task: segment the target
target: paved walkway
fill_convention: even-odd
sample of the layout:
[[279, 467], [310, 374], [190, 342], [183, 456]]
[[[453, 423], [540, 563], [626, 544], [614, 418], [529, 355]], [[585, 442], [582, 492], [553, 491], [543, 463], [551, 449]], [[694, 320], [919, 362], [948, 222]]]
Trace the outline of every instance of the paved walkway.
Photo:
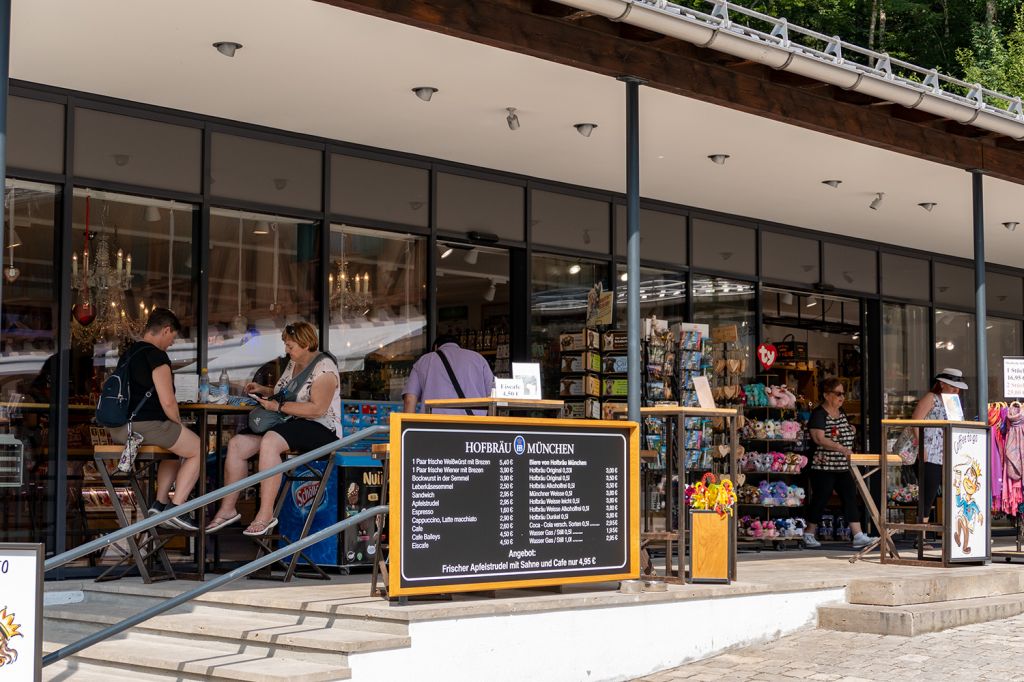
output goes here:
[[668, 682], [678, 680], [736, 680], [749, 681], [802, 679], [859, 682], [886, 680], [923, 680], [934, 682], [980, 680], [1024, 680], [1024, 615], [1003, 620], [971, 625], [912, 638], [838, 632], [823, 630], [809, 630], [769, 643], [737, 650], [695, 663], [642, 678], [645, 682]]

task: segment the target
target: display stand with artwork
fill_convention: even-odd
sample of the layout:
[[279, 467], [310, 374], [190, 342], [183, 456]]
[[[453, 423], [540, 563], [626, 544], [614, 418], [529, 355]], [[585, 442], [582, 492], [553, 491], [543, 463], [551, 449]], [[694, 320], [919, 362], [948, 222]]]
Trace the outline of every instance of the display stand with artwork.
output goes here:
[[[882, 563], [947, 567], [959, 563], [989, 563], [991, 559], [991, 510], [988, 501], [991, 497], [991, 467], [989, 455], [989, 425], [983, 422], [936, 420], [882, 420], [882, 429], [941, 429], [943, 440], [943, 495], [941, 523], [889, 523], [887, 511], [887, 496], [881, 497], [880, 535], [887, 538], [890, 531], [902, 531], [917, 534], [919, 539], [916, 559], [889, 556], [882, 552]], [[941, 542], [941, 556], [926, 555], [924, 536], [928, 531], [939, 535]], [[888, 467], [881, 467], [883, 491], [888, 489]], [[918, 519], [926, 518], [928, 510], [923, 509], [923, 501], [919, 501]], [[884, 447], [883, 458], [889, 455], [888, 439], [883, 439]], [[916, 464], [923, 469], [923, 457], [919, 457]], [[920, 431], [917, 442], [921, 442]]]

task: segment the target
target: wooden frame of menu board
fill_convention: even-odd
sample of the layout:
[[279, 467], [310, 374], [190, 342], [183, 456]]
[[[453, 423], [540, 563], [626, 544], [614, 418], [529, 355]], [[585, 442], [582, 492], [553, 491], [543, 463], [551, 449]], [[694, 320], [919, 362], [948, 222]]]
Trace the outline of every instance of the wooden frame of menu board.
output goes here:
[[636, 579], [640, 572], [639, 491], [639, 427], [635, 422], [409, 414], [394, 413], [391, 417], [389, 526], [390, 530], [389, 597]]

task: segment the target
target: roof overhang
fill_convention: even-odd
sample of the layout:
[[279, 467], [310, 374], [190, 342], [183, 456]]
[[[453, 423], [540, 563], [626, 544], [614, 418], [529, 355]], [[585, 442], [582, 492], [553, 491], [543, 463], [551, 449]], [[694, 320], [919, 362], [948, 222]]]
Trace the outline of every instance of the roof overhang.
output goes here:
[[[963, 169], [986, 168], [986, 219], [990, 261], [1014, 266], [1024, 261], [1024, 234], [1007, 232], [999, 223], [1024, 220], [1024, 156], [1010, 144], [961, 132], [938, 120], [914, 122], [896, 115], [897, 106], [851, 103], [827, 87], [754, 65], [718, 60], [713, 52], [598, 17], [574, 16], [567, 7], [547, 2], [432, 0], [428, 3], [385, 0], [242, 0], [200, 1], [37, 0], [14, 4], [11, 74], [14, 78], [259, 125], [617, 192], [624, 191], [624, 93], [614, 76], [629, 72], [649, 80], [641, 95], [642, 195], [654, 199], [962, 257], [972, 256], [970, 176]], [[220, 40], [235, 40], [246, 46], [229, 60], [210, 46]], [[411, 87], [430, 84], [441, 90], [428, 104], [413, 96]], [[523, 127], [513, 132], [504, 124], [507, 106], [516, 106]], [[576, 134], [572, 124], [595, 121], [600, 127], [589, 139]], [[883, 211], [867, 208], [876, 192], [886, 192]], [[713, 165], [706, 157], [719, 152], [732, 156], [724, 166]], [[825, 179], [844, 180], [837, 190], [821, 184]], [[939, 204], [929, 213], [917, 205], [924, 201]]]

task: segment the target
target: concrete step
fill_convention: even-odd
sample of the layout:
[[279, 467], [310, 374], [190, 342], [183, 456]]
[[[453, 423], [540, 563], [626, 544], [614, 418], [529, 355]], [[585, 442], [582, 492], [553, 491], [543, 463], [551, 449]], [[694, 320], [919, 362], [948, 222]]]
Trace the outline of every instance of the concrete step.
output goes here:
[[945, 602], [891, 606], [852, 604], [821, 606], [818, 610], [818, 624], [820, 628], [841, 631], [888, 635], [913, 636], [940, 631], [960, 626], [1009, 618], [1024, 613], [1024, 594], [978, 597]]
[[[220, 613], [225, 610], [232, 610], [249, 618], [255, 609], [262, 615], [274, 615], [277, 623], [305, 623], [311, 615], [331, 619], [335, 626], [365, 631], [406, 636], [408, 632], [408, 620], [404, 618], [391, 619], [365, 615], [364, 604], [380, 602], [367, 595], [366, 585], [361, 585], [342, 598], [309, 598], [308, 591], [298, 592], [285, 587], [272, 590], [262, 589], [224, 589], [201, 595], [188, 604], [195, 613]], [[104, 583], [89, 583], [82, 586], [85, 603], [110, 603], [118, 605], [130, 604], [137, 612], [184, 592], [190, 585], [182, 582], [148, 585], [122, 580]]]
[[[156, 634], [129, 631], [94, 645], [74, 655], [68, 663], [80, 662], [128, 670], [133, 677], [136, 671], [146, 674], [167, 674], [195, 676], [213, 680], [236, 680], [248, 682], [324, 682], [351, 678], [351, 671], [347, 666], [289, 657], [274, 656], [271, 648], [241, 642], [233, 644], [210, 640], [188, 639]], [[44, 629], [43, 651], [48, 653], [82, 637], [95, 629], [81, 624], [50, 620]]]
[[949, 601], [1024, 593], [1024, 571], [1014, 570], [974, 570], [964, 568], [952, 573], [944, 573], [926, 576], [862, 579], [852, 581], [847, 588], [847, 599], [850, 604], [893, 606], [944, 602]]
[[129, 680], [135, 682], [199, 681], [209, 679], [202, 675], [191, 675], [178, 672], [158, 673], [142, 672], [135, 668], [96, 663], [71, 658], [60, 661], [44, 668], [42, 672], [42, 679], [47, 682], [111, 682], [115, 680]]
[[[205, 606], [198, 610], [186, 605], [167, 613], [154, 617], [132, 629], [141, 632], [171, 633], [176, 636], [259, 643], [273, 646], [280, 653], [299, 657], [320, 656], [344, 664], [347, 654], [408, 647], [411, 643], [408, 636], [357, 629], [347, 620], [341, 619], [341, 625], [332, 618], [311, 616], [300, 619], [292, 615]], [[114, 624], [141, 611], [139, 604], [122, 602], [89, 601], [74, 605], [47, 608], [44, 613], [47, 621], [68, 621], [99, 626]]]

